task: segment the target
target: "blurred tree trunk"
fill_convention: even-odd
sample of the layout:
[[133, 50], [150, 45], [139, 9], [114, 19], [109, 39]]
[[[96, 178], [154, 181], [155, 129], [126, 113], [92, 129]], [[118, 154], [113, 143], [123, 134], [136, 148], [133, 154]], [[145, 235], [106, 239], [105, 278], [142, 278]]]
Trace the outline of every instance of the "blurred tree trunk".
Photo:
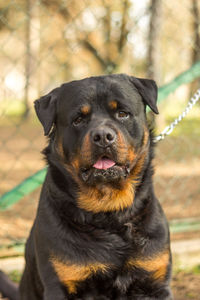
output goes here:
[[[41, 40], [40, 31], [40, 15], [39, 6], [35, 5], [34, 0], [26, 0], [25, 5], [26, 3], [26, 16], [27, 16], [25, 28], [25, 47], [26, 45], [24, 63], [25, 63], [24, 70], [25, 76], [24, 99], [24, 103], [25, 109], [23, 115], [23, 119], [29, 117], [30, 111], [30, 100], [32, 96], [33, 91], [38, 93], [40, 96], [40, 85], [41, 83], [40, 68], [38, 68], [38, 57], [40, 57], [40, 50], [41, 52], [40, 44]], [[35, 88], [35, 84], [37, 81], [37, 88]]]
[[120, 63], [123, 58], [124, 51], [127, 41], [127, 36], [129, 32], [127, 28], [127, 24], [129, 19], [128, 14], [130, 7], [130, 0], [123, 0], [121, 3], [122, 6], [121, 11], [121, 22], [118, 33], [119, 33], [118, 37], [114, 39], [112, 36], [112, 29], [113, 31], [112, 24], [112, 2], [106, 1], [103, 0], [103, 5], [106, 10], [106, 14], [103, 20], [103, 26], [104, 30], [103, 30], [105, 42], [106, 49], [105, 54], [100, 53], [95, 45], [90, 41], [89, 36], [83, 38], [80, 42], [86, 50], [90, 52], [90, 53], [97, 61], [100, 65], [103, 73], [110, 74], [114, 73], [117, 69]]
[[[193, 45], [192, 49], [191, 58], [192, 64], [193, 64], [199, 60], [200, 60], [200, 14], [199, 10], [198, 3], [199, 0], [192, 0], [192, 5], [191, 9], [192, 13], [192, 27]], [[190, 95], [194, 95], [193, 94], [200, 86], [200, 80], [198, 79], [191, 84], [190, 89]]]
[[150, 20], [149, 29], [148, 40], [147, 61], [147, 77], [153, 79], [158, 82], [160, 82], [160, 65], [159, 61], [160, 43], [160, 36], [161, 28], [160, 30], [161, 25], [162, 13], [162, 0], [151, 0], [150, 5]]
[[[146, 73], [148, 78], [153, 79], [158, 83], [160, 83], [160, 64], [159, 60], [160, 44], [161, 21], [162, 15], [162, 0], [151, 0], [150, 3], [150, 17], [149, 30], [148, 37], [147, 58], [147, 69]], [[155, 117], [154, 113], [150, 111], [148, 114], [148, 118], [150, 123], [155, 127]]]
[[25, 43], [26, 47], [25, 62], [25, 81], [24, 98], [25, 112], [24, 110], [23, 117], [24, 119], [28, 117], [29, 115], [30, 110], [29, 103], [29, 94], [30, 82], [31, 64], [31, 43], [30, 39], [31, 33], [31, 0], [26, 0], [26, 16], [27, 16], [25, 32]]

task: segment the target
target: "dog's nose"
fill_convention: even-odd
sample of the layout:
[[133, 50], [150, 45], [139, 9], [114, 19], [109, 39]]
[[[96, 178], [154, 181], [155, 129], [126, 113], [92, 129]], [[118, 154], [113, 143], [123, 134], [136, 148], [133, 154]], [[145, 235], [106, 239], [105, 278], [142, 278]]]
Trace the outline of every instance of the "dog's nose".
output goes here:
[[111, 145], [116, 139], [116, 133], [111, 128], [104, 126], [93, 130], [91, 133], [91, 137], [92, 143], [93, 143], [98, 146], [103, 147], [107, 147]]

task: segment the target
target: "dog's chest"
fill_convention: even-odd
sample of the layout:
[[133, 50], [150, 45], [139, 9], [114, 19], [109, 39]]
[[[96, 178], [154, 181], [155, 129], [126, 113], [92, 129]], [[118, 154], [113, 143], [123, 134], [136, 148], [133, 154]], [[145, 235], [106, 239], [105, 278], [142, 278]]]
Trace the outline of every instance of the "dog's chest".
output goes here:
[[[75, 262], [67, 258], [66, 255], [64, 259], [53, 255], [51, 258], [51, 263], [61, 283], [66, 286], [69, 293], [72, 294], [76, 293], [81, 283], [85, 282], [89, 279], [104, 278], [109, 278], [112, 282], [120, 270], [126, 268], [128, 258], [131, 245], [131, 240], [124, 240], [124, 234], [117, 234], [117, 231], [109, 232], [100, 229], [93, 232], [86, 237], [85, 233], [82, 238], [83, 239], [81, 244], [81, 239], [79, 236], [79, 242], [75, 251], [77, 259]], [[124, 230], [127, 230], [126, 226]], [[86, 240], [88, 241], [86, 244]]]
[[[149, 274], [151, 280], [158, 282], [162, 282], [165, 278], [168, 271], [169, 262], [170, 258], [170, 254], [168, 250], [164, 250], [151, 257], [145, 258], [138, 258], [131, 256], [127, 257], [120, 266], [115, 265], [113, 262], [101, 263], [97, 261], [96, 262], [88, 263], [83, 264], [73, 263], [69, 261], [62, 261], [55, 257], [52, 258], [51, 262], [60, 282], [66, 287], [69, 294], [74, 295], [81, 293], [87, 292], [91, 284], [97, 293], [98, 290], [99, 282], [106, 286], [110, 291], [119, 290], [128, 290], [133, 281], [139, 280], [139, 276], [146, 274]], [[84, 290], [82, 289], [83, 285], [85, 286]], [[107, 295], [107, 290], [104, 294]], [[104, 293], [102, 290], [101, 293]]]
[[[134, 230], [134, 225], [130, 222], [116, 228], [104, 229], [97, 229], [97, 228], [89, 233], [84, 232], [84, 234], [79, 236], [78, 241], [74, 250], [74, 258], [76, 255], [76, 260], [71, 260], [65, 256], [65, 260], [52, 255], [51, 263], [60, 281], [67, 289], [69, 294], [76, 294], [80, 292], [82, 286], [88, 286], [87, 291], [91, 282], [94, 286], [98, 285], [99, 279], [106, 283], [107, 287], [109, 282], [110, 290], [121, 288], [121, 284], [128, 289], [132, 282], [136, 280], [138, 272], [142, 274], [148, 274], [154, 280], [163, 281], [166, 275], [170, 258], [170, 254], [168, 249], [163, 249], [152, 255], [152, 254], [145, 257], [142, 254], [143, 247], [147, 247], [148, 241], [143, 237], [136, 233], [136, 227]], [[98, 290], [98, 287], [94, 288]]]

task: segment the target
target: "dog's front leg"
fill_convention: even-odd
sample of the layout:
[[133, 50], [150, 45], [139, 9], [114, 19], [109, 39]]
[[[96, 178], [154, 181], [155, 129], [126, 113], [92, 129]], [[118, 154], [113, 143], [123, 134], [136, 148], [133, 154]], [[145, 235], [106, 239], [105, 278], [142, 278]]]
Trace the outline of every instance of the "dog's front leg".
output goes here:
[[68, 296], [67, 290], [61, 283], [56, 275], [56, 273], [55, 275], [49, 267], [45, 273], [45, 276], [43, 273], [42, 279], [44, 288], [43, 295], [43, 299], [41, 300], [68, 300]]
[[137, 295], [137, 296], [133, 294], [132, 299], [133, 300], [174, 300], [172, 293], [169, 287], [165, 287], [167, 288], [163, 288], [159, 293], [159, 291], [153, 295], [151, 297], [149, 294], [149, 296], [142, 294], [144, 295]]
[[158, 298], [160, 297], [156, 297], [152, 296], [154, 297], [150, 297], [140, 296], [142, 297], [137, 298], [139, 297], [135, 298], [131, 298], [134, 300], [173, 300], [175, 299], [171, 296], [168, 296], [164, 298], [162, 297]]
[[43, 300], [68, 300], [68, 298], [61, 288], [57, 287], [53, 286], [55, 287], [45, 289], [44, 293]]

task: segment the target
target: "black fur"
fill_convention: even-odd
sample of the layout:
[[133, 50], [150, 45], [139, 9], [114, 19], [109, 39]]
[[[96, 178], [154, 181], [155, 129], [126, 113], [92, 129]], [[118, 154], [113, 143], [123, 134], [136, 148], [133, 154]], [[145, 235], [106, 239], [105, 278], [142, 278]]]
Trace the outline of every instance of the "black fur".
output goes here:
[[[155, 196], [152, 181], [153, 137], [147, 126], [145, 111], [146, 104], [157, 114], [158, 112], [156, 104], [157, 88], [155, 82], [121, 74], [87, 78], [83, 80], [70, 82], [63, 85], [35, 102], [36, 112], [44, 128], [45, 135], [49, 135], [49, 143], [44, 152], [48, 165], [48, 170], [41, 194], [37, 215], [26, 246], [26, 265], [19, 288], [19, 300], [65, 300], [92, 299], [101, 300], [132, 299], [139, 300], [172, 299], [169, 285], [171, 273], [171, 260], [168, 225], [161, 207]], [[105, 158], [115, 161], [115, 166], [103, 170], [94, 168], [95, 161]], [[106, 193], [113, 197], [110, 206], [106, 206], [110, 198], [95, 199], [94, 195], [107, 197]], [[120, 194], [128, 204], [121, 203]], [[130, 187], [130, 193], [125, 194]], [[103, 205], [98, 207], [103, 200]], [[94, 202], [90, 202], [90, 196]]]

